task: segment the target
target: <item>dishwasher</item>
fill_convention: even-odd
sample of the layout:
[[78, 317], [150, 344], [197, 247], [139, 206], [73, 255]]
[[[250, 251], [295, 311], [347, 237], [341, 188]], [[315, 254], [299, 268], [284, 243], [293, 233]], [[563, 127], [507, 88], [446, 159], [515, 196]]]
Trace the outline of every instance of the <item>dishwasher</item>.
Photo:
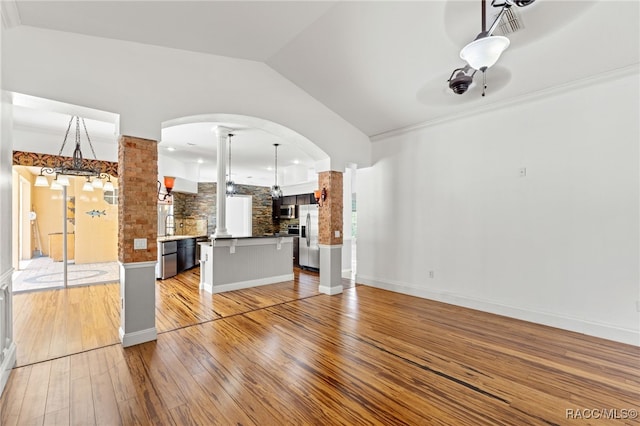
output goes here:
[[162, 242], [159, 246], [159, 261], [160, 271], [159, 278], [164, 279], [172, 277], [177, 275], [177, 241], [168, 241]]

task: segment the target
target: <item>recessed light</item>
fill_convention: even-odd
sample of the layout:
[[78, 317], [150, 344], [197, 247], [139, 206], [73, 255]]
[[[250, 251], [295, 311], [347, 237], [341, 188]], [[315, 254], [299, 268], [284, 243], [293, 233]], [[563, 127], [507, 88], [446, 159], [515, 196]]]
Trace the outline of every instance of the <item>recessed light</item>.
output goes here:
[[170, 151], [174, 151], [177, 149], [173, 147], [168, 147], [167, 150]]
[[272, 166], [268, 166], [267, 169], [268, 171], [272, 171], [273, 169], [273, 167]]
[[200, 164], [203, 164], [204, 162], [204, 160], [203, 159], [199, 159], [196, 161]]
[[297, 165], [298, 164], [300, 163], [299, 160], [295, 159], [293, 160], [293, 164]]

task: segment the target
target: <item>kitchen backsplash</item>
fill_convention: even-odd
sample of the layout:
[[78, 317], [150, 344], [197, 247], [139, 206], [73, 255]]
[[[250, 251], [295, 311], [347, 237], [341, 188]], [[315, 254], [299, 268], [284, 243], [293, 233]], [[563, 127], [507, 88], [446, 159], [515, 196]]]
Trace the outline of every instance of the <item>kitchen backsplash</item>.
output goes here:
[[197, 219], [186, 218], [175, 220], [176, 231], [176, 235], [195, 235], [197, 236], [210, 235], [208, 232], [208, 223], [207, 219]]
[[[216, 183], [198, 183], [198, 194], [173, 193], [173, 210], [176, 226], [176, 235], [211, 235], [215, 232], [216, 212]], [[252, 235], [257, 236], [279, 232], [286, 232], [286, 224], [272, 222], [272, 203], [269, 187], [263, 187], [247, 185], [238, 185], [238, 195], [252, 195]], [[198, 231], [198, 233], [187, 232], [186, 229]], [[179, 223], [184, 223], [181, 228]], [[200, 233], [205, 228], [206, 232]], [[284, 224], [284, 231], [281, 229]]]

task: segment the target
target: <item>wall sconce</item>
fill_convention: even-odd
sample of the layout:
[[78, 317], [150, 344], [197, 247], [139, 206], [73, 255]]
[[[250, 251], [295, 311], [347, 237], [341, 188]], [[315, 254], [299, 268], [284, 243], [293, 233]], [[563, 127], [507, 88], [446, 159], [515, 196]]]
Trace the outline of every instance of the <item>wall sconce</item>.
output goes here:
[[326, 200], [328, 196], [327, 191], [325, 187], [324, 186], [322, 190], [315, 190], [314, 192], [314, 196], [319, 206], [323, 206], [325, 201]]
[[164, 201], [169, 197], [171, 196], [171, 192], [173, 189], [175, 182], [175, 177], [168, 176], [164, 176], [164, 185], [166, 189], [166, 193], [161, 196], [160, 192], [161, 190], [162, 185], [159, 180], [157, 181], [158, 185], [157, 197], [159, 201]]

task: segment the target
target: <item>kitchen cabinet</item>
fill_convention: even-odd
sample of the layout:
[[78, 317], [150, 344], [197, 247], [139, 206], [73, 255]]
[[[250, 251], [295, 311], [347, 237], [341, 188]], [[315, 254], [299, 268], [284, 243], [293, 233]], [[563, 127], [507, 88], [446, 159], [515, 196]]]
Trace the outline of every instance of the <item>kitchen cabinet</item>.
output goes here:
[[317, 204], [315, 197], [313, 193], [309, 193], [307, 194], [302, 194], [296, 195], [296, 204], [298, 205], [302, 205]]
[[277, 200], [272, 200], [272, 220], [278, 220], [282, 219], [280, 216], [281, 206], [290, 205], [297, 205], [297, 206], [313, 204], [318, 204], [313, 193], [308, 193], [306, 194], [299, 194], [295, 195], [285, 196]]
[[282, 205], [295, 205], [297, 204], [296, 200], [297, 196], [295, 195], [291, 195], [289, 196], [284, 196], [282, 199]]
[[188, 238], [186, 239], [182, 239], [177, 241], [177, 269], [178, 273], [192, 268], [196, 265], [196, 238]]
[[310, 204], [309, 195], [311, 194], [298, 194], [300, 195], [296, 195], [296, 204], [299, 205], [306, 205]]

